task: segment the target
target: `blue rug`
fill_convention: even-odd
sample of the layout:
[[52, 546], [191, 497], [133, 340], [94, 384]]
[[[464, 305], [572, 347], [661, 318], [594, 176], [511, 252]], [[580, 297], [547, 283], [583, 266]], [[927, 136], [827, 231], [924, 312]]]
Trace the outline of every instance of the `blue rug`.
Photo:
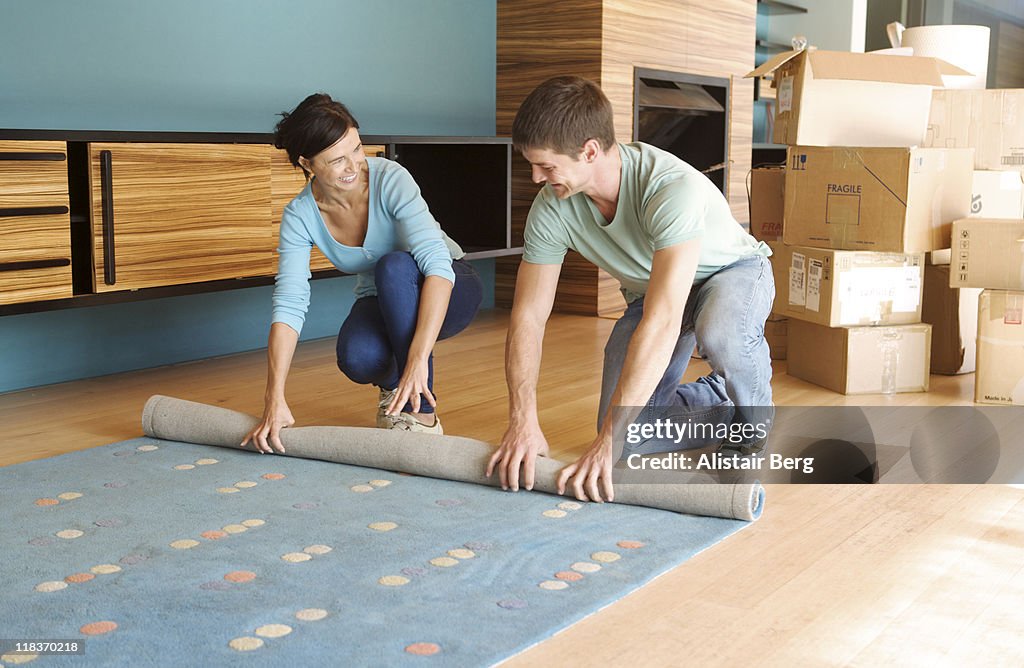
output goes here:
[[144, 438], [0, 469], [0, 556], [0, 637], [11, 639], [85, 639], [83, 655], [38, 657], [31, 666], [283, 666], [428, 664], [469, 666], [492, 664], [517, 653], [594, 612], [747, 525], [744, 521], [687, 516], [665, 511], [612, 504], [585, 504], [541, 493], [507, 493], [477, 485], [402, 475], [371, 469]]

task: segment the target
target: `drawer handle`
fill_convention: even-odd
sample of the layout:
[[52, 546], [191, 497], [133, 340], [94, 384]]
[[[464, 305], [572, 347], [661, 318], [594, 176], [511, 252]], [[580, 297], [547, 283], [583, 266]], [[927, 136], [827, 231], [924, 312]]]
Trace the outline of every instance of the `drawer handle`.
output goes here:
[[71, 265], [71, 260], [64, 258], [49, 259], [28, 261], [4, 262], [0, 262], [0, 272], [27, 270], [36, 269], [62, 267]]
[[40, 206], [38, 207], [24, 207], [0, 208], [0, 217], [14, 217], [43, 215], [66, 214], [70, 211], [67, 206]]
[[66, 161], [66, 155], [62, 153], [32, 152], [0, 152], [0, 161]]
[[114, 220], [112, 182], [112, 155], [110, 150], [101, 150], [100, 155], [100, 168], [103, 248], [104, 266], [104, 281], [106, 285], [114, 285], [116, 281], [115, 252], [114, 241]]

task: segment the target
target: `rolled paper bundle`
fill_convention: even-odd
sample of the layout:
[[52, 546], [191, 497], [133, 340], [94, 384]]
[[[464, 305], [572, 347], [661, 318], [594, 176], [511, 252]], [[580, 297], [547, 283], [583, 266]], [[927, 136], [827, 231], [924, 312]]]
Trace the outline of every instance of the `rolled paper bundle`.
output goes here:
[[[497, 473], [489, 479], [483, 474], [494, 448], [487, 443], [469, 438], [355, 427], [312, 426], [287, 428], [280, 432], [286, 455], [450, 480], [495, 486], [499, 484]], [[681, 513], [753, 521], [761, 515], [765, 491], [759, 483], [711, 484], [676, 483], [627, 483], [615, 485], [615, 502], [663, 509]], [[146, 403], [142, 416], [143, 432], [151, 438], [239, 449], [241, 441], [259, 422], [259, 418], [228, 409], [155, 394]], [[567, 463], [543, 457], [536, 460], [534, 489], [555, 494], [558, 474]]]

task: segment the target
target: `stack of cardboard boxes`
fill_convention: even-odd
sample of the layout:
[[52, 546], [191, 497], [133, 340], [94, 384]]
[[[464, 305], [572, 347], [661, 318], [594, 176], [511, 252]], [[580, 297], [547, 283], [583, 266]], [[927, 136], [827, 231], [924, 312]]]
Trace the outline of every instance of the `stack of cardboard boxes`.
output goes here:
[[925, 146], [974, 148], [973, 197], [970, 216], [953, 223], [951, 251], [931, 254], [929, 270], [935, 275], [933, 301], [942, 304], [942, 310], [959, 324], [959, 330], [950, 331], [950, 349], [957, 335], [965, 351], [961, 372], [974, 370], [969, 350], [976, 334], [975, 402], [1024, 405], [1024, 252], [1024, 90], [937, 90], [934, 94]]
[[785, 174], [782, 243], [772, 242], [777, 294], [773, 312], [788, 318], [787, 351], [789, 374], [846, 394], [928, 390], [932, 326], [922, 322], [922, 301], [926, 253], [951, 247], [952, 222], [970, 214], [973, 155], [969, 148], [923, 147], [934, 88], [942, 84], [941, 74], [962, 72], [937, 59], [813, 50], [780, 54], [750, 74], [757, 77], [773, 72], [778, 101], [773, 140], [788, 145]]

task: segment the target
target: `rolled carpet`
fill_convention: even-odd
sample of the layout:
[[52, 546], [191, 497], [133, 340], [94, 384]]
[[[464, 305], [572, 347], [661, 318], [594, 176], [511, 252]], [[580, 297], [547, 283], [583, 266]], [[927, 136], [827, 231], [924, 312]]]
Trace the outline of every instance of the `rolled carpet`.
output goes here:
[[[287, 428], [281, 431], [281, 440], [288, 456], [327, 461], [443, 479], [494, 486], [499, 484], [497, 475], [487, 479], [483, 474], [494, 447], [484, 442], [468, 438], [354, 427], [312, 426]], [[753, 521], [761, 515], [764, 501], [764, 489], [758, 482], [733, 484], [641, 483], [620, 483], [615, 485], [615, 503], [652, 507], [682, 513]], [[146, 402], [142, 417], [143, 433], [152, 438], [239, 449], [242, 439], [260, 422], [256, 417], [228, 409], [155, 394]], [[558, 474], [567, 463], [548, 458], [537, 458], [534, 490], [555, 494]]]

